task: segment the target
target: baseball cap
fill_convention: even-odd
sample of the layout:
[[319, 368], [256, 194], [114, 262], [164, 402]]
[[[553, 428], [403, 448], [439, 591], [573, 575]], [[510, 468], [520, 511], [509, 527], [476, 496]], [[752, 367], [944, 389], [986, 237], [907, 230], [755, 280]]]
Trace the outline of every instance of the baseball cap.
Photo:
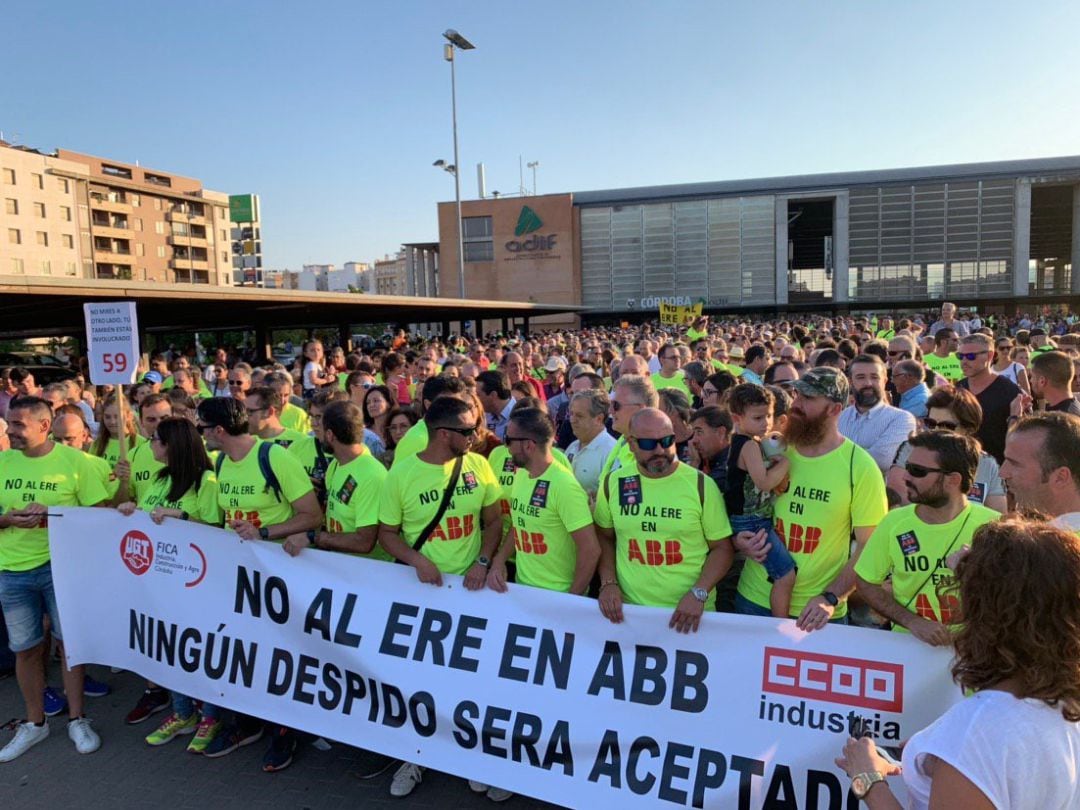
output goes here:
[[834, 367], [822, 366], [811, 369], [792, 385], [797, 392], [809, 397], [825, 397], [836, 402], [846, 404], [849, 394], [849, 382], [843, 373]]
[[163, 382], [163, 377], [159, 372], [152, 370], [145, 373], [142, 379], [143, 382], [154, 384], [159, 384]]
[[560, 356], [552, 355], [554, 356], [549, 357], [544, 367], [546, 371], [551, 372], [559, 370], [566, 370], [566, 361]]

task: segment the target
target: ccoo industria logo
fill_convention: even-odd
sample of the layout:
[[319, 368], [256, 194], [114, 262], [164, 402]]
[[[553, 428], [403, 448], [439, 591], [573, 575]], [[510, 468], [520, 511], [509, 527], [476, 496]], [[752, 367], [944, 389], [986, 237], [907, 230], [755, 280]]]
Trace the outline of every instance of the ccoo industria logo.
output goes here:
[[[543, 228], [543, 222], [537, 214], [528, 206], [523, 206], [520, 212], [514, 233], [519, 238], [505, 242], [505, 248], [512, 253], [530, 253], [551, 251], [556, 245], [557, 234], [528, 236]], [[524, 236], [529, 237], [525, 239], [520, 239]]]

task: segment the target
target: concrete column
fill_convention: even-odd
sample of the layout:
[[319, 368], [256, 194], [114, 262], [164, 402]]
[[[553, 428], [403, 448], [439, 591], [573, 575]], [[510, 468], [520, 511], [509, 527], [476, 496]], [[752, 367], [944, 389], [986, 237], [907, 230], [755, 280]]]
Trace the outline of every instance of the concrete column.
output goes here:
[[1072, 231], [1071, 256], [1071, 292], [1075, 295], [1080, 294], [1080, 184], [1073, 186]]
[[1029, 293], [1028, 270], [1030, 255], [1031, 197], [1031, 184], [1029, 179], [1022, 178], [1017, 180], [1015, 191], [1014, 211], [1013, 266], [1013, 294], [1018, 297], [1027, 297]]
[[844, 303], [849, 301], [849, 198], [847, 193], [839, 193], [835, 199], [834, 206], [833, 241], [833, 300], [837, 303]]
[[260, 357], [267, 360], [273, 357], [272, 336], [272, 330], [268, 328], [265, 324], [258, 324], [254, 330], [254, 346], [256, 357]]
[[524, 335], [527, 337], [530, 331], [530, 318], [527, 314], [523, 318], [523, 326], [522, 330]]
[[775, 301], [778, 308], [788, 305], [788, 197], [777, 195], [775, 199], [775, 288]]
[[503, 335], [509, 334], [510, 328], [509, 324], [509, 320], [506, 316], [501, 319], [501, 331]]
[[339, 343], [344, 349], [347, 354], [352, 351], [351, 329], [349, 324], [338, 324], [338, 337]]

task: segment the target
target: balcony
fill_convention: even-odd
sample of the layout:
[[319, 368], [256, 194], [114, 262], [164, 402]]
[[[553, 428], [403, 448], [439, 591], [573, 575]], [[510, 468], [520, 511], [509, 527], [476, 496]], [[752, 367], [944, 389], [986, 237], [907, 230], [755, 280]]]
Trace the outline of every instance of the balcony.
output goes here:
[[182, 211], [171, 210], [166, 213], [166, 220], [170, 222], [183, 223], [193, 226], [201, 226], [205, 227], [207, 223], [205, 216], [196, 214], [188, 214]]
[[169, 265], [172, 269], [180, 271], [180, 270], [187, 271], [191, 270], [202, 271], [209, 271], [208, 260], [204, 260], [197, 259], [193, 260], [186, 258], [174, 258], [170, 260]]
[[103, 250], [95, 247], [93, 254], [96, 262], [107, 263], [129, 266], [133, 265], [133, 258], [130, 252], [116, 252], [109, 250]]
[[98, 197], [91, 195], [89, 202], [92, 210], [100, 210], [114, 213], [131, 214], [134, 208], [128, 203], [110, 200], [106, 198]]
[[208, 242], [205, 237], [191, 236], [172, 234], [167, 237], [168, 244], [174, 247], [208, 248]]
[[93, 235], [105, 238], [109, 238], [132, 239], [132, 230], [127, 227], [116, 227], [93, 224], [91, 230]]

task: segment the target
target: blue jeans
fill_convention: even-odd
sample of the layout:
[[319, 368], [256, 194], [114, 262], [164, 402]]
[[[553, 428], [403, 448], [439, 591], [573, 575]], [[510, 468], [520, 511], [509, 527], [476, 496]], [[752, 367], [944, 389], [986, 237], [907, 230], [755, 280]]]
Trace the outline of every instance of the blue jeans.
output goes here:
[[[767, 606], [762, 606], [747, 599], [741, 594], [736, 594], [735, 599], [735, 612], [738, 614], [755, 616], [772, 617], [771, 609]], [[849, 623], [847, 615], [830, 620], [829, 624], [841, 624], [846, 625]]]
[[44, 641], [43, 617], [47, 613], [50, 618], [52, 636], [62, 641], [62, 630], [53, 585], [50, 562], [41, 566], [27, 571], [0, 571], [0, 597], [8, 639], [8, 646], [12, 652], [23, 652], [34, 648]]
[[776, 531], [772, 519], [763, 517], [746, 515], [734, 515], [729, 517], [733, 532], [748, 531], [755, 533], [764, 529], [767, 533], [767, 538], [770, 548], [763, 563], [770, 582], [776, 581], [797, 568], [794, 560]]
[[[173, 710], [176, 715], [182, 718], [189, 718], [195, 711], [194, 699], [176, 692], [171, 692]], [[221, 711], [220, 707], [204, 702], [202, 706], [202, 715], [204, 717], [216, 720], [220, 718]]]

